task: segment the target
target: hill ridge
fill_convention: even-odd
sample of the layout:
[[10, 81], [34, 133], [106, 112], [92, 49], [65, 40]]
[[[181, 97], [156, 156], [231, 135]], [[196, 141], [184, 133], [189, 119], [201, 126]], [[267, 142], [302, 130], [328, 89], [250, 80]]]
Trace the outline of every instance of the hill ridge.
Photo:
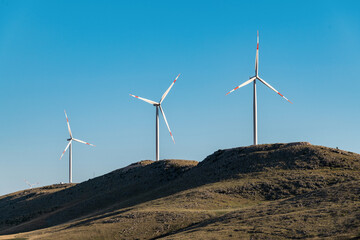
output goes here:
[[[210, 221], [219, 212], [229, 209], [232, 211], [263, 202], [275, 202], [298, 197], [302, 201], [301, 196], [317, 192], [335, 186], [344, 186], [344, 190], [355, 186], [348, 183], [360, 181], [360, 155], [342, 150], [313, 145], [307, 142], [266, 144], [218, 150], [208, 156], [200, 162], [185, 160], [168, 159], [159, 161], [143, 160], [79, 184], [67, 185], [56, 185], [10, 194], [0, 197], [0, 234], [20, 233], [38, 229], [60, 226], [73, 223], [67, 230], [81, 228], [99, 221], [109, 222], [112, 216], [127, 216], [132, 219], [127, 213], [139, 208], [146, 212], [144, 219], [152, 218], [166, 209], [176, 209], [177, 214], [169, 218], [176, 222], [183, 216], [190, 214], [192, 221]], [[186, 228], [184, 219], [183, 224], [179, 222], [178, 227], [172, 226], [176, 229], [163, 229], [161, 224], [155, 225], [160, 228], [159, 233], [148, 233], [147, 238], [162, 236], [166, 238], [172, 231], [180, 235], [179, 229]], [[194, 210], [202, 212], [199, 216], [191, 215]], [[158, 210], [149, 214], [147, 209], [153, 209], [155, 206]], [[128, 236], [130, 239], [140, 237], [133, 233]], [[134, 216], [142, 216], [138, 211]]]

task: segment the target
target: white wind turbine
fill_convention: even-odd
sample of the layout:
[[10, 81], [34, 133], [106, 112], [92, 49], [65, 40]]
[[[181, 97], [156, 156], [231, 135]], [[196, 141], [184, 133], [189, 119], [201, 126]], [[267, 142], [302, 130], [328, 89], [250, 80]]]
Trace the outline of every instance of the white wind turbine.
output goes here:
[[67, 122], [68, 129], [70, 136], [70, 138], [66, 140], [69, 141], [69, 142], [62, 154], [60, 158], [61, 161], [61, 159], [68, 148], [69, 148], [69, 183], [72, 183], [72, 141], [74, 141], [78, 142], [92, 146], [96, 146], [95, 145], [85, 142], [84, 141], [73, 138], [69, 123], [69, 121], [65, 110], [64, 110]]
[[143, 98], [130, 94], [130, 95], [134, 97], [142, 100], [146, 102], [151, 104], [156, 107], [156, 161], [160, 160], [159, 159], [159, 108], [163, 116], [165, 122], [169, 131], [171, 137], [174, 143], [175, 143], [175, 141], [169, 126], [164, 112], [161, 106], [161, 104], [177, 80], [180, 75], [180, 73], [175, 79], [170, 86], [165, 92], [162, 96], [159, 102], [157, 102]]
[[25, 179], [24, 178], [24, 182], [30, 187], [30, 189], [39, 184], [38, 182], [33, 184], [32, 184]]
[[253, 122], [254, 128], [253, 132], [254, 138], [254, 145], [257, 145], [257, 105], [256, 86], [256, 80], [258, 80], [274, 91], [286, 100], [291, 103], [293, 103], [290, 101], [269, 84], [259, 77], [258, 72], [258, 65], [259, 45], [259, 32], [257, 32], [257, 48], [256, 52], [255, 69], [255, 76], [252, 77], [248, 80], [235, 88], [226, 94], [227, 95], [232, 92], [252, 82], [253, 82]]

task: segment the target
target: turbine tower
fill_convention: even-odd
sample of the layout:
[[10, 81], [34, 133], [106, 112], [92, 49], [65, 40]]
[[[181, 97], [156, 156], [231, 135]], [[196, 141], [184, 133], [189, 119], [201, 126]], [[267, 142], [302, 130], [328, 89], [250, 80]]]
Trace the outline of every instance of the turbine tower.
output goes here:
[[180, 73], [175, 79], [170, 86], [165, 92], [162, 96], [159, 102], [157, 102], [143, 98], [131, 94], [129, 95], [139, 99], [151, 104], [156, 107], [156, 161], [160, 160], [159, 159], [159, 109], [161, 112], [163, 117], [169, 131], [171, 137], [175, 145], [175, 141], [171, 131], [164, 112], [161, 106], [161, 104], [177, 80], [180, 75]]
[[291, 103], [293, 103], [285, 97], [285, 96], [280, 93], [274, 88], [269, 84], [259, 77], [258, 72], [258, 68], [259, 48], [259, 33], [257, 30], [257, 46], [255, 64], [255, 76], [251, 77], [250, 78], [250, 79], [238, 86], [226, 94], [227, 95], [232, 92], [252, 82], [253, 82], [253, 122], [254, 130], [253, 128], [254, 145], [258, 144], [257, 138], [258, 140], [257, 133], [257, 105], [256, 84], [256, 80], [258, 80], [274, 91], [286, 100]]
[[72, 141], [74, 141], [78, 142], [92, 146], [96, 146], [95, 145], [85, 142], [84, 141], [73, 138], [72, 133], [70, 127], [69, 121], [65, 110], [64, 110], [67, 122], [68, 129], [70, 136], [70, 138], [66, 140], [69, 141], [69, 142], [66, 147], [61, 156], [60, 159], [61, 161], [61, 159], [68, 148], [69, 148], [69, 183], [72, 183]]

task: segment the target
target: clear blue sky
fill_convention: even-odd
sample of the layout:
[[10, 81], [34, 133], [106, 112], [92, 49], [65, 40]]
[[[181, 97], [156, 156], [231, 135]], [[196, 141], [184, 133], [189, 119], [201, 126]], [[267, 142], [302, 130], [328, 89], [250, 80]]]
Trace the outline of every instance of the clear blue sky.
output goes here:
[[203, 160], [206, 156], [219, 149], [252, 145], [252, 86], [248, 85], [227, 96], [227, 92], [253, 75], [256, 45], [256, 31], [260, 30], [260, 51], [259, 70], [260, 76], [291, 100], [295, 104], [290, 104], [262, 84], [258, 88], [259, 143], [308, 141], [314, 144], [340, 148], [359, 153], [360, 85], [358, 70], [360, 65], [360, 1], [116, 1], [20, 1], [0, 0], [0, 98], [1, 116], [0, 195], [27, 188], [23, 179], [45, 185], [68, 181], [68, 153], [59, 161], [60, 156], [67, 143], [68, 134], [63, 110], [67, 110], [74, 137], [93, 143], [96, 147], [73, 143], [73, 181], [79, 182], [98, 176], [140, 160], [155, 158], [155, 107], [129, 96], [129, 92], [157, 102], [179, 72], [180, 77], [162, 104], [177, 144], [172, 143], [162, 117], [160, 121], [160, 158]]

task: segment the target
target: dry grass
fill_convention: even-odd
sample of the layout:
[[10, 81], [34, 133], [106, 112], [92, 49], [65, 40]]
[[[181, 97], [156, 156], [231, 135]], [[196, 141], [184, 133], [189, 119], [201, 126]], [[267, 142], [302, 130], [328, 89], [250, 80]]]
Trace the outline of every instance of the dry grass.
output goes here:
[[[360, 156], [355, 153], [304, 144], [281, 144], [263, 145], [217, 151], [198, 164], [194, 161], [170, 160], [157, 162], [143, 161], [100, 177], [54, 193], [29, 197], [27, 201], [17, 201], [14, 205], [26, 203], [36, 207], [38, 203], [56, 196], [57, 201], [49, 200], [47, 207], [61, 206], [54, 211], [42, 214], [12, 227], [19, 229], [31, 228], [35, 231], [5, 236], [9, 239], [15, 237], [30, 239], [229, 239], [346, 239], [360, 238]], [[6, 203], [0, 199], [0, 207]], [[57, 217], [62, 221], [53, 221]], [[96, 189], [97, 195], [92, 195]]]

